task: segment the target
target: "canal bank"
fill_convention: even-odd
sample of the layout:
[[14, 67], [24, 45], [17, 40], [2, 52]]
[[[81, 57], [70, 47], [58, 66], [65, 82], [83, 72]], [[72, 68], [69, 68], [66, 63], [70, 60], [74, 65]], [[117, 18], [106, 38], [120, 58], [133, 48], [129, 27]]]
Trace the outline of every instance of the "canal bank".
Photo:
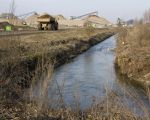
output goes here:
[[[58, 113], [56, 116], [60, 113], [63, 117], [65, 111], [67, 112], [67, 116], [65, 116], [65, 119], [72, 119], [78, 120], [81, 118], [85, 120], [90, 119], [95, 120], [95, 118], [100, 119], [104, 118], [109, 120], [114, 119], [118, 120], [127, 119], [131, 119], [135, 118], [137, 120], [141, 119], [148, 120], [149, 116], [149, 106], [150, 106], [148, 98], [142, 89], [134, 87], [130, 84], [125, 82], [129, 79], [117, 75], [114, 67], [115, 57], [116, 40], [114, 36], [113, 36], [98, 44], [92, 47], [81, 55], [79, 55], [71, 61], [55, 69], [53, 75], [53, 79], [50, 79], [50, 81], [46, 82], [48, 86], [46, 88], [46, 96], [43, 100], [43, 103], [47, 103], [51, 109]], [[33, 99], [37, 100], [37, 99], [41, 98], [41, 86], [42, 82], [38, 84], [36, 84], [33, 90]], [[67, 118], [68, 115], [71, 118]], [[53, 112], [51, 114], [55, 115]]]
[[150, 40], [149, 42], [150, 38], [150, 25], [138, 25], [131, 28], [123, 28], [118, 31], [120, 31], [117, 37], [116, 59], [116, 68], [120, 74], [124, 75], [129, 78], [128, 81], [129, 82], [133, 83], [133, 85], [135, 84], [143, 88], [147, 91], [149, 97], [150, 79]]
[[93, 31], [79, 30], [67, 30], [48, 34], [48, 33], [36, 35], [22, 36], [12, 36], [2, 37], [1, 41], [0, 42], [2, 46], [0, 46], [0, 66], [1, 72], [0, 77], [3, 78], [1, 82], [3, 87], [3, 84], [7, 86], [4, 79], [14, 79], [7, 83], [7, 84], [11, 83], [11, 81], [18, 83], [24, 88], [28, 87], [30, 86], [32, 77], [34, 77], [34, 74], [37, 69], [40, 69], [37, 71], [42, 71], [42, 66], [47, 66], [45, 65], [49, 64], [53, 65], [55, 69], [56, 68], [63, 64], [68, 62], [71, 59], [82, 53], [87, 50], [92, 46], [106, 39], [114, 34], [112, 31], [108, 30], [101, 30], [97, 29]]
[[[2, 38], [0, 42], [3, 43], [4, 47], [2, 46], [1, 45], [0, 57], [2, 58], [0, 64], [1, 71], [0, 76], [1, 89], [0, 93], [1, 95], [0, 99], [1, 101], [0, 114], [0, 118], [4, 119], [8, 119], [9, 118], [13, 119], [15, 118], [14, 113], [18, 116], [17, 118], [23, 119], [29, 117], [33, 118], [36, 117], [32, 114], [36, 113], [37, 114], [38, 109], [36, 105], [32, 103], [29, 99], [27, 101], [23, 99], [25, 89], [30, 87], [35, 81], [32, 80], [34, 80], [38, 81], [49, 65], [50, 64], [51, 64], [56, 68], [61, 65], [68, 62], [68, 61], [87, 50], [92, 46], [108, 38], [114, 34], [114, 33], [108, 30], [96, 30], [96, 32], [92, 32], [92, 34], [87, 34], [84, 30], [78, 31], [78, 29], [76, 33], [76, 31], [67, 32], [65, 31], [63, 40], [47, 41], [43, 41], [39, 43], [38, 40], [42, 37], [49, 39], [47, 34], [26, 36], [13, 36]], [[70, 35], [67, 39], [65, 34], [75, 34], [78, 33], [78, 35], [74, 35], [76, 36], [70, 38]], [[27, 37], [27, 43], [29, 39], [30, 41], [28, 46], [28, 43], [24, 44], [24, 41]], [[17, 110], [22, 110], [22, 115], [18, 115], [21, 113]], [[86, 36], [84, 35], [81, 36], [82, 33], [86, 34]], [[31, 109], [33, 105], [35, 109]], [[35, 45], [35, 43], [37, 44], [39, 45]], [[53, 33], [56, 34], [57, 36], [57, 33]], [[32, 42], [35, 41], [36, 39], [36, 42]], [[40, 48], [39, 46], [40, 43]], [[41, 50], [40, 52], [38, 51]], [[29, 113], [30, 115], [27, 114]]]
[[[72, 109], [76, 109], [77, 105], [80, 110], [92, 109], [90, 108], [94, 106], [95, 105], [100, 104], [99, 106], [103, 105], [104, 103], [106, 104], [110, 104], [109, 106], [110, 112], [114, 106], [118, 104], [118, 108], [116, 109], [120, 110], [121, 106], [124, 107], [126, 106], [130, 112], [138, 116], [144, 116], [144, 112], [142, 108], [139, 104], [138, 102], [142, 102], [143, 104], [143, 108], [144, 106], [146, 110], [146, 107], [150, 106], [148, 98], [143, 90], [137, 87], [133, 87], [132, 84], [125, 82], [129, 79], [119, 75], [115, 68], [115, 62], [116, 56], [115, 52], [116, 46], [116, 40], [115, 36], [112, 36], [104, 41], [90, 48], [90, 49], [78, 56], [74, 59], [68, 63], [63, 65], [55, 70], [54, 73], [53, 78], [50, 84], [50, 87], [48, 87], [48, 97], [51, 101], [50, 105], [53, 106], [60, 108], [59, 107], [64, 105], [65, 106], [71, 107]], [[64, 103], [58, 102], [60, 99], [60, 97], [63, 102]], [[105, 112], [100, 110], [99, 112]], [[106, 107], [106, 105], [104, 109], [108, 108]], [[118, 99], [119, 101], [115, 100]], [[39, 85], [38, 88], [40, 88]], [[115, 112], [117, 111], [112, 111]]]
[[[68, 63], [65, 64], [60, 67], [56, 68], [53, 75], [53, 80], [46, 77], [37, 83], [43, 82], [46, 87], [43, 89], [40, 88], [42, 84], [39, 83], [40, 87], [36, 86], [35, 91], [36, 89], [36, 94], [29, 94], [33, 97], [28, 97], [26, 101], [23, 102], [19, 101], [13, 102], [9, 101], [8, 104], [4, 104], [0, 107], [4, 109], [0, 113], [2, 113], [3, 117], [9, 118], [19, 116], [18, 118], [25, 119], [29, 118], [31, 119], [64, 120], [80, 120], [81, 118], [84, 120], [106, 119], [110, 120], [113, 119], [119, 120], [126, 119], [130, 120], [131, 119], [141, 120], [143, 117], [143, 120], [147, 120], [149, 114], [150, 113], [144, 110], [149, 106], [149, 102], [147, 102], [147, 97], [138, 89], [134, 89], [131, 85], [127, 85], [123, 82], [116, 76], [114, 66], [116, 41], [114, 37], [111, 37], [106, 40], [94, 46]], [[47, 93], [43, 97], [43, 92]], [[37, 93], [40, 93], [38, 98]], [[45, 83], [44, 81], [48, 81]], [[146, 107], [144, 106], [146, 103]]]

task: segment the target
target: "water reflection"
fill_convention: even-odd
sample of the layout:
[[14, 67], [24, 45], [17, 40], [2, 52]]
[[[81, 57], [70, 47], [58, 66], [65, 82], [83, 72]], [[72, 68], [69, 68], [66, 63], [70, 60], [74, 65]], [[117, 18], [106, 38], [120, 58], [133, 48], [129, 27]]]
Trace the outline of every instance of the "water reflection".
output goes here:
[[131, 109], [136, 106], [137, 110], [136, 113], [141, 113], [142, 115], [141, 109], [137, 107], [138, 105], [134, 102], [133, 101], [132, 97], [134, 96], [129, 96], [129, 92], [131, 95], [133, 94], [137, 94], [135, 95], [140, 96], [139, 99], [145, 102], [143, 103], [147, 105], [145, 106], [150, 106], [147, 97], [140, 91], [142, 90], [132, 88], [132, 87], [133, 86], [118, 82], [118, 78], [115, 72], [114, 63], [115, 58], [115, 54], [114, 50], [116, 46], [116, 42], [115, 37], [112, 37], [95, 46], [90, 49], [86, 52], [80, 55], [71, 62], [60, 67], [55, 70], [53, 81], [50, 88], [49, 89], [49, 98], [54, 100], [55, 101], [59, 101], [57, 100], [61, 98], [61, 102], [62, 101], [67, 105], [72, 107], [76, 105], [77, 104], [83, 109], [90, 107], [93, 101], [93, 98], [98, 98], [99, 102], [105, 95], [106, 97], [106, 87], [115, 92], [122, 98], [123, 102], [125, 102], [129, 105]]

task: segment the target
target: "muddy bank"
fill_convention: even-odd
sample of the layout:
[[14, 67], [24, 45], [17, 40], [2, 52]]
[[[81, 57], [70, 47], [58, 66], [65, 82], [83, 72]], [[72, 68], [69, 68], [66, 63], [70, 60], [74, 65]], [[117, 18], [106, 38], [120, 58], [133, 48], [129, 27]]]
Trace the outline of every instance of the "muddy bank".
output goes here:
[[124, 75], [128, 77], [130, 82], [132, 82], [132, 83], [147, 89], [148, 88], [150, 87], [150, 47], [150, 25], [140, 25], [133, 28], [123, 29], [118, 30], [120, 31], [120, 32], [117, 37], [118, 41], [117, 39], [116, 59], [116, 67], [120, 74]]

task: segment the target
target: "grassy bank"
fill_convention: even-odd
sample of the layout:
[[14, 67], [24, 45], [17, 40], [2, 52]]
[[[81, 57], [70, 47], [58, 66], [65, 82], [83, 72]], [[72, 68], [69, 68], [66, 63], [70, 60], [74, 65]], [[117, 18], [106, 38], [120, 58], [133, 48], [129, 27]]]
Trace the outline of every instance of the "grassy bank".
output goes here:
[[[90, 28], [92, 29], [88, 29], [66, 30], [57, 32], [45, 33], [30, 35], [13, 36], [9, 36], [1, 37], [0, 42], [0, 70], [1, 68], [0, 77], [0, 83], [5, 85], [7, 82], [7, 84], [12, 81], [15, 83], [23, 84], [22, 86], [26, 87], [29, 86], [31, 81], [27, 79], [31, 79], [30, 76], [34, 76], [33, 73], [35, 71], [39, 64], [45, 64], [49, 63], [57, 67], [67, 62], [74, 57], [90, 48], [92, 46], [113, 35], [113, 34], [114, 33], [109, 30], [104, 30], [96, 29]], [[8, 82], [7, 79], [13, 79]], [[18, 81], [18, 77], [20, 78]]]
[[[51, 83], [51, 79], [53, 75], [54, 68], [59, 66], [62, 64], [67, 62], [74, 57], [90, 48], [92, 46], [102, 41], [113, 34], [111, 30], [87, 29], [80, 29], [82, 30], [57, 31], [59, 32], [36, 34], [37, 35], [10, 36], [6, 36], [1, 38], [0, 51], [0, 55], [1, 59], [0, 64], [1, 71], [0, 72], [0, 119], [5, 120], [9, 119], [18, 120], [150, 120], [149, 112], [146, 108], [141, 101], [138, 101], [138, 97], [131, 91], [131, 93], [128, 93], [133, 100], [139, 104], [139, 106], [144, 113], [144, 114], [141, 118], [128, 108], [128, 104], [122, 102], [124, 98], [120, 98], [119, 95], [108, 86], [106, 84], [106, 95], [101, 99], [93, 97], [93, 103], [90, 108], [83, 111], [80, 109], [79, 100], [75, 95], [75, 107], [76, 108], [72, 109], [66, 105], [63, 101], [63, 97], [60, 90], [64, 88], [59, 88], [59, 97], [56, 101], [52, 101], [52, 98], [48, 98], [48, 93], [47, 91]], [[34, 95], [34, 88], [38, 82], [40, 84], [38, 96], [35, 99]], [[53, 109], [50, 104], [60, 106], [59, 109]]]
[[149, 91], [150, 83], [150, 25], [146, 24], [148, 25], [138, 25], [133, 28], [123, 29], [119, 30], [120, 32], [118, 35], [117, 48], [116, 52], [117, 50], [116, 56], [117, 54], [116, 63], [117, 67], [118, 67], [121, 74], [127, 75], [128, 78], [130, 78], [131, 82], [135, 83], [145, 88]]
[[[75, 108], [71, 109], [70, 107], [66, 106], [63, 100], [61, 92], [57, 95], [61, 97], [56, 101], [52, 101], [48, 97], [48, 93], [47, 91], [50, 86], [51, 82], [51, 78], [53, 74], [53, 70], [57, 67], [67, 62], [74, 57], [90, 48], [92, 46], [100, 42], [114, 34], [111, 30], [89, 29], [82, 29], [78, 30], [61, 31], [49, 33], [35, 34], [37, 35], [7, 36], [1, 38], [0, 51], [0, 69], [0, 120], [6, 120], [10, 119], [17, 120], [149, 120], [149, 113], [146, 108], [146, 107], [141, 104], [143, 103], [138, 101], [138, 97], [130, 95], [137, 102], [145, 114], [141, 117], [138, 116], [129, 109], [127, 105], [122, 102], [123, 98], [118, 95], [110, 88], [106, 86], [106, 96], [101, 101], [101, 98], [97, 104], [97, 98], [93, 97], [93, 103], [90, 109], [82, 111], [78, 102], [78, 100], [75, 96]], [[34, 88], [38, 82], [40, 85], [39, 92], [35, 99], [34, 94]], [[49, 106], [54, 105], [63, 106], [58, 109], [54, 109]], [[58, 89], [61, 91], [61, 88]]]
[[[100, 42], [113, 35], [112, 31], [105, 29], [101, 30], [101, 29], [86, 28], [88, 29], [83, 29], [69, 30], [54, 32], [37, 34], [29, 35], [23, 35], [15, 36], [17, 35], [9, 36], [1, 36], [0, 39], [0, 97], [0, 119], [40, 119], [40, 116], [36, 117], [37, 113], [39, 115], [44, 115], [43, 119], [50, 119], [51, 117], [46, 118], [47, 114], [44, 109], [41, 110], [42, 107], [37, 107], [39, 104], [33, 102], [29, 99], [24, 99], [24, 95], [26, 88], [32, 88], [32, 86], [41, 80], [43, 80], [42, 86], [41, 97], [46, 100], [45, 93], [47, 86], [47, 84], [51, 78], [52, 74], [48, 74], [53, 70], [53, 67], [57, 67], [67, 62], [74, 57], [90, 48], [92, 46]], [[61, 113], [66, 114], [66, 109]], [[28, 98], [30, 98], [30, 94], [33, 92], [29, 92]], [[54, 120], [54, 114], [52, 118]], [[45, 110], [52, 111], [47, 109]], [[34, 116], [34, 112], [36, 115]], [[58, 116], [55, 117], [58, 118]]]

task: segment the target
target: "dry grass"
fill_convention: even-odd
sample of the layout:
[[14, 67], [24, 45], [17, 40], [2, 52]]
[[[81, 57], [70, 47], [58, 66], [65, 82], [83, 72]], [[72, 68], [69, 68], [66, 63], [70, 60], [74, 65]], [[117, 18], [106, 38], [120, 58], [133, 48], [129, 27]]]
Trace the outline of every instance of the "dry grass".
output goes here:
[[[103, 101], [97, 104], [93, 99], [93, 106], [85, 111], [81, 111], [78, 105], [77, 105], [75, 110], [68, 107], [64, 105], [61, 92], [61, 87], [59, 92], [60, 98], [54, 103], [63, 107], [58, 110], [50, 108], [50, 101], [52, 100], [47, 98], [48, 88], [51, 82], [51, 78], [53, 74], [53, 70], [54, 68], [53, 64], [56, 57], [49, 58], [49, 53], [52, 57], [53, 55], [59, 53], [64, 50], [66, 50], [63, 56], [56, 56], [58, 57], [62, 57], [67, 54], [66, 51], [68, 50], [74, 52], [72, 48], [81, 40], [87, 42], [88, 38], [98, 33], [104, 34], [108, 30], [92, 30], [92, 33], [88, 34], [90, 30], [72, 30], [70, 31], [62, 31], [50, 34], [45, 33], [45, 34], [34, 35], [24, 36], [2, 37], [0, 47], [1, 52], [0, 53], [1, 60], [0, 61], [1, 65], [0, 78], [0, 85], [1, 89], [0, 93], [1, 97], [0, 106], [0, 119], [4, 120], [11, 119], [21, 120], [25, 119], [38, 120], [141, 120], [143, 119], [138, 117], [131, 111], [130, 111], [126, 105], [122, 103], [121, 99], [119, 98], [117, 94], [108, 88], [107, 89], [106, 97]], [[34, 92], [36, 88], [35, 87], [38, 83], [39, 85], [37, 96], [34, 100]], [[145, 115], [146, 117], [142, 120], [149, 120], [146, 109], [142, 106], [141, 109], [145, 110]], [[28, 92], [24, 91], [24, 87], [28, 87], [30, 83], [30, 88]], [[33, 56], [37, 56], [37, 55], [41, 56], [37, 60], [33, 60]], [[23, 58], [27, 58], [30, 60], [27, 62], [21, 62]], [[33, 62], [36, 63], [36, 68], [32, 67]], [[136, 102], [136, 97], [129, 93], [129, 95], [133, 97]], [[75, 100], [78, 104], [78, 98]], [[137, 102], [142, 105], [138, 100]]]
[[44, 52], [48, 52], [54, 50], [58, 48], [67, 49], [69, 45], [70, 46], [73, 46], [78, 42], [82, 40], [87, 41], [89, 37], [91, 37], [99, 33], [105, 33], [109, 31], [107, 30], [103, 30], [97, 29], [91, 32], [90, 30], [87, 34], [87, 30], [83, 29], [76, 29], [74, 30], [64, 30], [57, 32], [45, 33], [29, 35], [15, 36], [10, 36], [0, 37], [0, 58], [2, 58], [1, 60], [5, 61], [5, 57], [11, 57], [13, 58], [18, 56], [19, 55], [20, 57], [35, 56], [35, 54], [39, 54]]
[[117, 55], [116, 63], [120, 68], [122, 74], [125, 74], [130, 78], [138, 82], [143, 86], [145, 87], [150, 85], [149, 83], [150, 81], [150, 51], [150, 25], [146, 24], [148, 25], [138, 25], [133, 28], [120, 30], [121, 31], [118, 36]]
[[[49, 81], [52, 74], [53, 68], [48, 66], [55, 64], [56, 59], [58, 63], [67, 61], [68, 57], [71, 55], [75, 55], [84, 51], [88, 49], [90, 44], [89, 41], [89, 37], [96, 36], [94, 35], [101, 34], [98, 38], [105, 37], [112, 33], [107, 30], [96, 30], [89, 35], [87, 33], [84, 29], [79, 30], [78, 29], [74, 30], [67, 30], [63, 31], [32, 35], [10, 36], [0, 36], [0, 94], [0, 119], [7, 119], [11, 118], [22, 119], [24, 119], [20, 117], [25, 117], [25, 119], [32, 118], [34, 119], [34, 113], [37, 120], [37, 114], [42, 115], [43, 113], [46, 117], [44, 108], [48, 104], [44, 105], [47, 94], [46, 93]], [[32, 100], [29, 101], [24, 99], [24, 90], [29, 87], [32, 88], [29, 95], [31, 99], [34, 84], [37, 84], [37, 81], [41, 81], [40, 87], [41, 93], [40, 91], [38, 100], [36, 104], [32, 104]], [[61, 112], [67, 115], [68, 113], [68, 109]], [[46, 111], [50, 111], [47, 108]], [[95, 40], [96, 42], [96, 37]]]
[[[109, 30], [103, 30], [97, 29], [93, 31], [90, 35], [90, 37], [87, 33], [86, 30], [82, 29], [81, 30], [77, 29], [73, 30], [65, 30], [56, 32], [44, 33], [39, 34], [15, 36], [0, 36], [0, 70], [1, 68], [0, 75], [0, 82], [2, 85], [6, 83], [12, 82], [12, 78], [19, 82], [21, 85], [20, 81], [29, 81], [25, 79], [30, 79], [29, 75], [30, 76], [32, 76], [33, 71], [37, 65], [38, 59], [42, 59], [43, 56], [47, 56], [46, 59], [53, 64], [56, 64], [56, 66], [60, 65], [62, 63], [67, 62], [68, 59], [75, 56], [83, 51], [88, 49], [90, 44], [91, 44], [89, 38], [98, 34], [100, 34], [99, 38], [101, 37], [105, 37], [109, 34], [110, 34]], [[31, 84], [27, 82], [26, 85]], [[16, 78], [19, 76], [19, 79]]]
[[[146, 108], [141, 101], [140, 102], [137, 95], [132, 91], [127, 94], [132, 98], [132, 100], [138, 103], [141, 109], [142, 112], [143, 110], [145, 114], [143, 117], [139, 117], [132, 112], [128, 107], [122, 100], [124, 98], [120, 98], [117, 94], [117, 93], [106, 87], [107, 91], [105, 98], [104, 96], [103, 101], [99, 103], [95, 102], [97, 98], [93, 98], [93, 102], [92, 107], [84, 111], [81, 111], [77, 106], [77, 109], [72, 109], [66, 106], [61, 107], [58, 109], [54, 109], [48, 106], [51, 104], [61, 105], [63, 101], [60, 102], [60, 100], [54, 102], [56, 103], [51, 103], [51, 99], [53, 98], [47, 98], [48, 88], [51, 83], [51, 78], [53, 74], [53, 66], [50, 64], [43, 64], [43, 62], [38, 64], [39, 67], [37, 68], [36, 73], [34, 77], [34, 79], [32, 83], [32, 86], [29, 91], [29, 96], [25, 96], [31, 98], [29, 99], [27, 98], [23, 100], [11, 101], [7, 101], [6, 103], [8, 104], [3, 104], [1, 105], [0, 114], [0, 118], [4, 120], [10, 119], [23, 120], [21, 119], [46, 120], [97, 120], [149, 120], [149, 113]], [[33, 96], [34, 86], [35, 85], [36, 86], [37, 82], [35, 81], [38, 81], [39, 85], [38, 91], [35, 91], [39, 93], [38, 94], [35, 100]], [[62, 94], [60, 91], [59, 95], [62, 96]], [[78, 98], [76, 102], [78, 102]]]
[[[52, 56], [64, 50], [66, 50], [64, 53], [65, 56], [67, 50], [72, 50], [72, 46], [76, 46], [77, 43], [82, 40], [82, 41], [87, 42], [88, 38], [97, 34], [98, 33], [102, 34], [107, 32], [107, 30], [92, 30], [92, 33], [88, 34], [88, 30], [73, 30], [69, 31], [61, 31], [57, 33], [48, 34], [48, 33], [36, 35], [22, 36], [2, 37], [0, 47], [0, 55], [1, 59], [0, 61], [1, 65], [0, 78], [1, 100], [0, 103], [0, 119], [4, 120], [11, 119], [21, 120], [25, 119], [38, 120], [141, 120], [143, 119], [136, 116], [133, 112], [129, 110], [126, 104], [123, 104], [121, 100], [115, 92], [107, 88], [106, 98], [104, 98], [103, 102], [97, 104], [93, 99], [93, 106], [85, 111], [81, 111], [77, 105], [76, 110], [70, 108], [64, 105], [60, 88], [60, 99], [54, 102], [58, 105], [63, 104], [62, 108], [55, 110], [49, 107], [51, 100], [47, 98], [48, 88], [51, 82], [51, 78], [53, 74], [53, 64], [56, 57], [49, 58], [49, 54]], [[142, 110], [145, 111], [145, 117], [143, 120], [149, 120], [149, 115], [146, 109], [140, 101], [136, 101], [137, 97], [133, 94], [129, 93], [130, 96], [140, 105]], [[120, 35], [121, 43], [129, 39], [123, 39], [129, 34], [127, 29]], [[34, 88], [38, 83], [39, 85], [38, 97], [34, 100]], [[22, 87], [26, 87], [28, 84], [29, 81], [30, 87], [29, 93], [25, 91]], [[20, 63], [23, 59], [28, 57], [29, 61], [29, 64], [25, 63]], [[37, 60], [29, 59], [37, 55], [41, 56]], [[36, 63], [36, 68], [32, 68], [32, 62]], [[142, 42], [143, 47], [148, 44]], [[121, 47], [123, 50], [127, 50]], [[78, 99], [74, 101], [78, 102]], [[56, 56], [59, 57], [64, 57], [62, 56]], [[146, 37], [145, 39], [150, 37]]]

